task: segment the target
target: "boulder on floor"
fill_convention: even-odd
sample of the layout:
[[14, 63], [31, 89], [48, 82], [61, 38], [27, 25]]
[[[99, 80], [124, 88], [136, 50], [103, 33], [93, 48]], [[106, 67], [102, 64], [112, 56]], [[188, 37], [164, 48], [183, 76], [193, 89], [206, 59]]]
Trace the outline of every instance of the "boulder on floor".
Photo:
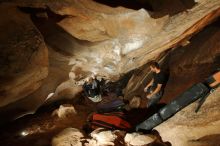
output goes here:
[[68, 128], [66, 129], [65, 129], [60, 133], [53, 138], [52, 141], [52, 146], [82, 146], [82, 144], [81, 140], [84, 136], [83, 135], [78, 129], [74, 128]]
[[59, 105], [61, 106], [57, 109], [53, 111], [52, 116], [53, 116], [57, 115], [59, 118], [66, 118], [77, 114], [76, 110], [75, 109], [72, 105], [68, 104], [63, 104], [65, 105]]
[[144, 146], [152, 143], [156, 141], [156, 137], [155, 137], [151, 135], [146, 135], [138, 133], [127, 133], [124, 139], [124, 140], [127, 145], [134, 146]]

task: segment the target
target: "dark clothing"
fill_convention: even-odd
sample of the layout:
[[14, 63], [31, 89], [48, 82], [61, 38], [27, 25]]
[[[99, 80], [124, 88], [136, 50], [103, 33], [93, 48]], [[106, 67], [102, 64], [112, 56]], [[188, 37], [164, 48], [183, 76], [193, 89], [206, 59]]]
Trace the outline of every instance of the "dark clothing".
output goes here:
[[154, 105], [159, 102], [163, 95], [164, 91], [164, 89], [168, 80], [168, 75], [161, 71], [158, 73], [154, 73], [153, 76], [154, 81], [152, 85], [152, 86], [149, 87], [147, 91], [147, 94], [149, 94], [153, 92], [157, 87], [158, 84], [162, 84], [162, 86], [159, 92], [151, 96], [148, 102], [147, 106], [148, 108], [152, 106], [153, 105]]
[[94, 80], [93, 81], [93, 82], [89, 84], [88, 83], [84, 83], [83, 87], [84, 91], [84, 94], [88, 97], [93, 97], [99, 95], [100, 95], [100, 84], [98, 80], [96, 79]]
[[147, 108], [140, 108], [132, 109], [129, 111], [124, 110], [124, 113], [125, 111], [127, 121], [133, 126], [134, 126], [134, 127], [142, 122], [147, 119], [158, 111], [158, 109], [162, 108], [163, 106], [164, 108], [164, 104], [159, 104], [153, 107]]
[[124, 111], [126, 115], [126, 117], [128, 121], [131, 125], [135, 127], [136, 125], [142, 122], [152, 115], [152, 113], [150, 113], [148, 109], [144, 108], [143, 109], [139, 108], [135, 109], [132, 109], [129, 111], [124, 110]]
[[154, 73], [153, 76], [154, 81], [152, 87], [152, 88], [156, 89], [156, 88], [158, 84], [162, 84], [162, 86], [161, 90], [163, 91], [165, 87], [168, 80], [168, 75], [165, 73], [161, 71], [158, 73]]
[[212, 77], [214, 76], [210, 76], [210, 77], [206, 79], [203, 83], [211, 90], [210, 84], [214, 83], [216, 80]]
[[152, 96], [151, 97], [148, 102], [147, 105], [148, 108], [152, 106], [153, 105], [154, 105], [159, 102], [163, 95], [163, 91], [161, 89], [160, 91]]

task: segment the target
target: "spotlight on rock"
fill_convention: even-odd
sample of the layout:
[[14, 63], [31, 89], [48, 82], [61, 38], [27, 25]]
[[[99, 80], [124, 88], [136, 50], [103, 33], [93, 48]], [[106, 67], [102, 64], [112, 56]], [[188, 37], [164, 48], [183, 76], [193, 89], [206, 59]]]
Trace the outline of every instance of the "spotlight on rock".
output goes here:
[[27, 136], [28, 134], [28, 132], [27, 131], [23, 131], [19, 134], [21, 134], [21, 136]]

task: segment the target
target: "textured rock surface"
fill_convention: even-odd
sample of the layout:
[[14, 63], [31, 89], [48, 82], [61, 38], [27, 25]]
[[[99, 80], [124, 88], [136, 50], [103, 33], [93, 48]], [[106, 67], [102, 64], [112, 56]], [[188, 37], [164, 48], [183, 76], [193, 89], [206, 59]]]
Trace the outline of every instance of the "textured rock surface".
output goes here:
[[[190, 39], [190, 43], [186, 46], [177, 48], [177, 49], [169, 53], [165, 59], [163, 60], [164, 68], [169, 70], [170, 74], [170, 78], [166, 87], [164, 97], [162, 98], [162, 102], [169, 102], [192, 85], [203, 80], [212, 74], [212, 72], [218, 68], [220, 63], [219, 52], [220, 54], [219, 34], [220, 30], [219, 26], [219, 21], [218, 21], [207, 27], [202, 31]], [[213, 146], [218, 145], [219, 133], [219, 119], [216, 117], [219, 117], [219, 96], [218, 98], [219, 89], [214, 93], [216, 94], [211, 95], [204, 105], [199, 113], [193, 113], [196, 107], [196, 103], [185, 109], [163, 124], [156, 128], [160, 134], [164, 141], [170, 141], [172, 145], [185, 146], [185, 145], [200, 146]], [[133, 77], [131, 78], [125, 91], [127, 99], [128, 98], [138, 94], [144, 96], [143, 89], [149, 79], [149, 67], [145, 65], [134, 73]]]
[[53, 116], [57, 115], [59, 118], [68, 118], [69, 116], [77, 114], [76, 110], [75, 109], [72, 105], [60, 105], [59, 109], [57, 109], [52, 113], [52, 117]]
[[4, 106], [10, 103], [14, 102], [27, 96], [32, 93], [40, 87], [48, 74], [48, 52], [42, 36], [38, 30], [35, 27], [32, 22], [27, 15], [20, 12], [15, 6], [11, 6], [6, 4], [1, 4], [0, 9], [1, 12], [0, 17], [1, 18], [0, 25], [0, 33], [1, 31], [0, 40], [0, 63], [1, 67], [0, 76], [1, 81], [0, 90], [0, 99], [1, 97], [0, 107]]
[[[143, 65], [153, 58], [158, 58], [164, 51], [181, 43], [181, 41], [187, 39], [193, 34], [202, 28], [219, 15], [219, 10], [220, 2], [216, 0], [210, 2], [207, 0], [201, 0], [189, 10], [176, 14], [171, 17], [167, 16], [153, 18], [149, 12], [143, 9], [134, 10], [121, 7], [113, 8], [89, 0], [75, 1], [65, 1], [61, 2], [41, 1], [42, 0], [34, 1], [17, 0], [13, 3], [18, 6], [44, 9], [43, 12], [38, 9], [31, 9], [22, 13], [17, 9], [19, 15], [26, 15], [22, 19], [25, 23], [30, 22], [33, 26], [31, 19], [43, 35], [47, 45], [51, 47], [49, 55], [50, 66], [49, 69], [49, 76], [42, 87], [39, 82], [33, 86], [27, 86], [31, 89], [37, 91], [28, 97], [34, 99], [38, 105], [43, 103], [48, 94], [55, 91], [56, 87], [63, 81], [69, 79], [66, 75], [69, 71], [68, 65], [72, 65], [72, 70], [69, 74], [70, 78], [78, 81], [93, 73], [97, 74], [104, 77], [112, 80], [116, 80], [125, 73]], [[24, 104], [30, 102], [25, 99], [18, 104], [22, 111], [31, 107], [23, 107]], [[11, 100], [5, 100], [6, 103], [11, 103], [11, 101], [16, 101], [16, 97], [11, 95]], [[24, 91], [22, 97], [26, 96], [32, 92]], [[6, 21], [2, 29], [9, 27], [11, 25], [6, 26], [9, 22]], [[20, 18], [14, 16], [9, 19], [11, 20]], [[30, 105], [35, 110], [38, 106], [34, 105]], [[14, 14], [9, 8], [7, 12]], [[40, 74], [43, 79], [47, 75]], [[73, 95], [81, 91], [77, 89]], [[8, 105], [9, 108], [15, 105]], [[29, 13], [31, 17], [24, 13]], [[8, 41], [3, 41], [7, 45]], [[38, 77], [34, 75], [32, 79]], [[41, 70], [38, 69], [35, 74]], [[5, 33], [10, 34], [6, 30]], [[15, 90], [12, 95], [16, 93]], [[20, 84], [23, 86], [26, 84]]]
[[89, 141], [88, 146], [93, 146], [98, 145], [96, 146], [109, 145], [115, 145], [114, 142], [117, 138], [117, 134], [116, 136], [115, 132], [111, 131], [107, 131], [101, 128], [99, 129], [94, 130], [91, 134], [90, 134], [92, 138], [91, 140], [87, 140]]
[[[192, 42], [190, 45], [188, 40], [205, 26], [210, 23], [219, 16], [220, 10], [220, 0], [197, 0], [195, 5], [189, 9], [182, 8], [179, 1], [167, 0], [175, 5], [175, 11], [168, 7], [169, 4], [165, 3], [158, 8], [158, 3], [153, 2], [153, 9], [159, 11], [155, 12], [149, 12], [144, 9], [134, 10], [121, 7], [113, 8], [99, 4], [90, 0], [66, 0], [62, 1], [40, 0], [28, 1], [30, 0], [12, 0], [11, 3], [1, 3], [0, 41], [1, 45], [0, 62], [1, 67], [0, 76], [1, 80], [0, 91], [1, 102], [0, 103], [0, 116], [4, 118], [1, 122], [9, 117], [13, 119], [24, 114], [32, 113], [43, 103], [50, 93], [55, 93], [49, 99], [48, 103], [58, 99], [69, 98], [75, 98], [82, 89], [76, 86], [87, 76], [95, 73], [108, 79], [115, 80], [132, 70], [144, 65], [151, 59], [160, 59], [166, 55], [165, 60], [170, 68], [171, 77], [168, 84], [165, 94], [165, 101], [168, 101], [180, 93], [193, 83], [200, 81], [206, 77], [219, 64], [216, 60], [219, 52], [219, 28], [209, 29], [198, 40], [196, 44]], [[138, 89], [142, 91], [147, 70], [145, 66], [135, 73], [126, 91], [127, 95], [131, 93], [139, 94]], [[196, 142], [191, 142], [192, 145], [202, 141], [210, 141], [220, 134], [213, 135], [213, 127], [209, 126], [212, 135], [208, 134], [200, 135], [191, 135]], [[37, 132], [39, 127], [46, 127], [44, 131], [48, 131], [60, 124], [53, 121], [49, 124], [44, 124], [45, 120], [42, 125], [38, 124], [35, 128]], [[77, 120], [71, 119], [71, 122], [77, 126], [81, 126], [83, 119], [78, 117], [81, 120]], [[188, 44], [188, 46], [179, 48], [171, 53], [167, 54], [165, 51]], [[87, 110], [80, 113], [85, 120]], [[15, 6], [27, 7], [22, 11]], [[17, 139], [11, 136], [11, 139], [15, 144]], [[211, 103], [210, 111], [216, 107]], [[18, 139], [19, 143], [23, 146], [24, 142], [22, 144], [22, 139]], [[37, 138], [29, 137], [32, 142]], [[169, 11], [173, 11], [171, 16], [163, 14], [170, 14]], [[163, 135], [164, 139], [170, 138]], [[42, 134], [43, 129], [38, 133]], [[212, 113], [209, 118], [213, 118]], [[55, 133], [50, 134], [49, 138]], [[53, 125], [51, 129], [47, 128]], [[181, 137], [181, 133], [177, 139]]]
[[[64, 50], [73, 56], [69, 64], [73, 66], [72, 70], [73, 78], [80, 80], [87, 75], [93, 73], [115, 80], [120, 76], [129, 71], [145, 64], [151, 59], [158, 58], [159, 55], [166, 50], [174, 47], [180, 45], [201, 29], [208, 24], [215, 18], [219, 16], [220, 10], [219, 12], [220, 2], [217, 0], [200, 0], [190, 9], [178, 13], [171, 17], [167, 15], [162, 17], [153, 18], [151, 13], [143, 9], [136, 10], [128, 9], [121, 7], [113, 8], [99, 4], [93, 1], [88, 0], [74, 1], [69, 2], [65, 1], [58, 3], [60, 4], [47, 1], [45, 2], [38, 1], [38, 3], [27, 2], [19, 5], [25, 6], [38, 7], [44, 8], [46, 4], [54, 13], [65, 16], [65, 18], [56, 23], [65, 31], [54, 37], [49, 38], [56, 40], [51, 43], [54, 47]], [[64, 41], [64, 38], [69, 41]]]
[[[5, 118], [4, 119], [0, 121], [0, 123], [5, 121], [12, 120], [25, 115], [29, 114], [33, 114], [42, 104], [46, 103], [48, 104], [55, 100], [60, 100], [61, 97], [64, 98], [68, 95], [68, 98], [73, 98], [81, 91], [81, 87], [75, 87], [77, 86], [73, 83], [68, 84], [64, 86], [63, 87], [61, 83], [62, 83], [67, 80], [68, 80], [68, 74], [70, 70], [67, 59], [69, 59], [62, 55], [62, 54], [58, 53], [51, 49], [49, 49], [49, 63], [50, 65], [48, 66], [49, 72], [48, 76], [46, 77], [39, 88], [32, 93], [25, 97], [20, 100], [18, 100], [15, 102], [9, 104], [1, 108], [0, 109], [0, 115], [4, 116]], [[54, 93], [54, 96], [53, 96], [46, 101], [45, 101], [50, 93]], [[59, 85], [63, 88], [62, 93], [60, 90], [56, 91], [57, 87], [59, 90]], [[68, 89], [74, 89], [71, 93]]]
[[152, 134], [151, 137], [148, 135], [143, 135], [138, 133], [134, 133], [128, 134], [130, 133], [126, 134], [125, 138], [125, 142], [127, 145], [136, 146], [140, 146], [147, 145], [156, 141], [156, 137], [152, 137]]
[[[4, 117], [0, 122], [0, 123], [17, 118], [24, 115], [34, 113], [37, 108], [44, 103], [48, 95], [55, 92], [54, 96], [49, 100], [57, 100], [58, 96], [74, 98], [77, 93], [81, 92], [81, 87], [76, 86], [76, 84], [72, 83], [59, 85], [63, 82], [69, 79], [68, 75], [71, 68], [68, 64], [69, 62], [69, 57], [45, 45], [44, 38], [33, 22], [29, 14], [22, 12], [17, 6], [17, 4], [11, 3], [3, 3], [1, 6], [1, 16], [0, 29], [1, 33], [0, 40], [1, 44], [0, 55], [0, 63], [1, 67], [0, 76], [0, 95], [1, 99], [0, 106], [0, 115]], [[56, 90], [57, 86], [59, 90]]]
[[63, 131], [53, 138], [52, 142], [52, 146], [82, 146], [82, 142], [81, 144], [80, 140], [83, 136], [83, 135], [78, 129], [72, 128], [68, 128], [64, 130]]
[[[188, 88], [195, 83], [200, 82], [212, 74], [212, 72], [218, 68], [220, 63], [220, 41], [219, 37], [220, 33], [219, 21], [218, 21], [208, 26], [203, 30], [189, 40], [191, 42], [186, 46], [177, 48], [169, 53], [164, 57], [162, 62], [163, 70], [167, 70], [169, 72], [170, 76], [169, 80], [165, 89], [164, 95], [161, 102], [168, 102], [177, 96]], [[150, 74], [149, 69], [150, 68], [146, 65], [137, 70], [133, 75], [128, 84], [125, 91], [127, 99], [131, 97], [138, 94], [144, 96], [143, 91], [144, 87], [149, 80]]]
[[48, 100], [49, 103], [54, 101], [55, 100], [59, 100], [63, 98], [67, 99], [71, 99], [75, 97], [77, 97], [80, 95], [78, 94], [82, 92], [82, 87], [77, 85], [75, 81], [68, 80], [64, 82], [63, 82], [59, 85], [57, 87], [52, 97], [50, 97], [52, 98]]
[[[219, 15], [219, 11], [212, 11], [219, 8], [219, 1], [213, 1], [210, 3], [207, 1], [200, 1], [197, 5], [187, 12], [183, 12], [175, 16], [171, 17], [165, 16], [154, 20], [145, 9], [141, 9], [137, 11], [131, 10], [126, 10], [122, 8], [115, 8], [115, 12], [110, 15], [106, 11], [106, 10], [100, 14], [100, 8], [98, 13], [95, 12], [99, 5], [91, 10], [92, 2], [77, 3], [77, 4], [86, 8], [91, 8], [80, 13], [85, 17], [73, 15], [76, 13], [71, 12], [62, 14], [67, 14], [75, 16], [75, 17], [63, 19], [59, 24], [61, 26], [75, 37], [84, 40], [93, 42], [98, 40], [79, 37], [73, 31], [72, 25], [78, 25], [79, 29], [74, 29], [74, 31], [80, 30], [80, 32], [84, 32], [88, 28], [93, 28], [92, 31], [87, 31], [91, 34], [94, 30], [94, 24], [96, 27], [95, 31], [101, 31], [98, 29], [102, 29], [102, 38], [106, 40], [98, 43], [99, 44], [93, 43], [89, 46], [82, 45], [80, 52], [76, 50], [76, 56], [80, 56], [80, 58], [75, 57], [72, 61], [73, 66], [73, 70], [80, 68], [85, 71], [94, 72], [98, 74], [107, 76], [109, 78], [125, 73], [146, 63], [152, 58], [156, 58], [165, 50], [177, 45], [182, 40], [197, 31], [213, 18]], [[206, 8], [202, 7], [206, 4]], [[109, 39], [105, 38], [109, 35]], [[59, 12], [62, 13], [62, 8]], [[89, 51], [89, 54], [85, 53]], [[65, 9], [67, 12], [68, 8]], [[203, 20], [202, 18], [206, 16]]]
[[[67, 118], [60, 118], [57, 116], [51, 116], [53, 109], [56, 109], [60, 107], [54, 103], [52, 105], [48, 105], [46, 106], [47, 110], [43, 110], [39, 111], [33, 115], [28, 115], [18, 119], [12, 122], [8, 123], [1, 127], [0, 134], [0, 145], [9, 146], [30, 146], [30, 144], [33, 146], [42, 146], [51, 145], [51, 142], [52, 138], [59, 134], [62, 131], [67, 128], [71, 127], [79, 129], [82, 127], [86, 120], [88, 115], [91, 111], [92, 110], [88, 107], [83, 105], [73, 105], [75, 110], [77, 111], [77, 114], [68, 114]], [[63, 142], [59, 140], [60, 144]]]
[[209, 96], [208, 97], [206, 101], [203, 105], [198, 113], [195, 113], [194, 111], [198, 103], [194, 103], [180, 111], [176, 115], [169, 119], [165, 122], [155, 128], [157, 129], [160, 134], [163, 140], [171, 142], [172, 145], [185, 146], [215, 146], [219, 145], [219, 141], [218, 141], [220, 133], [220, 108], [220, 101], [220, 89], [219, 87], [216, 91]]
[[82, 146], [80, 145], [87, 146], [122, 146], [126, 145], [131, 146], [152, 146], [156, 145], [161, 146], [166, 146], [166, 144], [162, 142], [159, 138], [153, 135], [146, 135], [138, 133], [127, 133], [126, 135], [126, 132], [117, 130], [113, 131], [106, 130], [102, 128], [97, 129], [95, 130], [90, 134], [91, 138], [84, 138], [84, 137], [80, 131], [74, 128], [67, 128], [53, 138], [52, 143], [53, 146], [69, 146], [73, 145]]

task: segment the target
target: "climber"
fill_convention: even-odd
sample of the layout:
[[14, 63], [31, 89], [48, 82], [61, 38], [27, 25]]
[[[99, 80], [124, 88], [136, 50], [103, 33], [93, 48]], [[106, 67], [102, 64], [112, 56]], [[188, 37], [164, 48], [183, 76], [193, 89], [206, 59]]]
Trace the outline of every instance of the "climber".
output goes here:
[[149, 63], [151, 71], [153, 72], [153, 78], [151, 80], [144, 89], [144, 93], [145, 91], [147, 94], [146, 98], [150, 99], [149, 100], [147, 106], [148, 107], [149, 107], [158, 103], [163, 95], [164, 89], [168, 80], [168, 75], [160, 69], [160, 67], [158, 63], [154, 61], [153, 61]]
[[95, 75], [94, 77], [89, 77], [87, 78], [85, 84], [84, 82], [83, 88], [85, 96], [88, 97], [91, 101], [96, 102], [100, 102], [102, 100], [100, 86], [100, 82], [96, 79]]
[[199, 101], [198, 105], [195, 111], [196, 112], [198, 112], [201, 107], [205, 101], [209, 94], [212, 94], [210, 93], [214, 92], [215, 88], [219, 87], [220, 85], [220, 69], [218, 69], [213, 75], [206, 79], [203, 83], [209, 88], [210, 92], [206, 95], [200, 98]]
[[211, 76], [207, 79], [206, 79], [205, 83], [208, 84], [209, 87], [212, 88], [216, 88], [220, 83], [220, 70], [219, 70], [216, 72]]

